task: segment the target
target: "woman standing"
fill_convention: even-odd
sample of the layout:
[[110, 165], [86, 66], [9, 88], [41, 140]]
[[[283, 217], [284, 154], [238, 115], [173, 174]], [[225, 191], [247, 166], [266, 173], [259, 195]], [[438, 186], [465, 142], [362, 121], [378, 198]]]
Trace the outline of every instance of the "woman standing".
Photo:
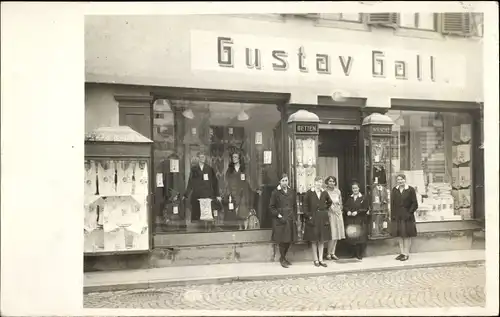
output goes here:
[[280, 183], [272, 192], [269, 207], [273, 218], [272, 241], [273, 241], [279, 244], [280, 258], [281, 267], [288, 268], [291, 263], [286, 258], [286, 254], [291, 244], [297, 240], [297, 233], [298, 233], [296, 224], [297, 214], [297, 209], [296, 194], [288, 185], [288, 176], [284, 173], [281, 178]]
[[418, 209], [418, 202], [414, 188], [406, 184], [406, 179], [405, 175], [401, 174], [396, 177], [397, 186], [392, 189], [391, 198], [391, 210], [392, 216], [391, 227], [393, 236], [399, 237], [400, 254], [396, 258], [396, 260], [407, 261], [409, 258], [410, 249], [411, 245], [411, 237], [415, 237], [417, 234], [414, 212]]
[[353, 256], [360, 260], [363, 258], [364, 249], [365, 249], [368, 237], [367, 229], [369, 209], [369, 199], [364, 197], [360, 191], [359, 183], [355, 181], [351, 184], [352, 195], [347, 200], [343, 208], [345, 217], [347, 242], [352, 245]]
[[345, 231], [343, 218], [342, 211], [342, 197], [341, 192], [338, 188], [337, 179], [333, 176], [328, 176], [325, 181], [327, 188], [326, 190], [332, 202], [331, 206], [328, 212], [332, 238], [328, 243], [327, 249], [328, 253], [326, 259], [329, 260], [338, 260], [338, 258], [335, 254], [337, 242], [340, 240], [345, 239]]
[[314, 263], [316, 267], [322, 266], [327, 268], [327, 264], [323, 262], [323, 252], [325, 242], [332, 239], [332, 235], [328, 213], [328, 211], [332, 204], [330, 197], [327, 192], [323, 190], [323, 178], [318, 175], [315, 179], [315, 187], [310, 190], [306, 193], [304, 198], [303, 207], [306, 223], [304, 233], [304, 240], [311, 242], [311, 247], [313, 255]]

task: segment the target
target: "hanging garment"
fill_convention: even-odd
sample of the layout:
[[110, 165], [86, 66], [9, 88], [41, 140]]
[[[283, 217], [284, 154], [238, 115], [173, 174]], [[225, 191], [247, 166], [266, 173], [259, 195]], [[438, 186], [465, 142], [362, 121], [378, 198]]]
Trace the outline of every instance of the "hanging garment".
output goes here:
[[304, 163], [303, 158], [303, 144], [302, 140], [298, 139], [300, 140], [296, 140], [296, 151], [297, 165], [301, 165]]
[[470, 145], [468, 144], [462, 144], [464, 145], [459, 145], [457, 150], [458, 154], [457, 153], [459, 164], [462, 164], [470, 162]]
[[471, 124], [462, 124], [460, 127], [460, 140], [467, 143], [468, 142], [471, 140], [472, 131], [471, 130]]
[[98, 226], [98, 221], [97, 223], [98, 218], [97, 209], [97, 205], [95, 204], [87, 204], [89, 205], [84, 205], [84, 230], [89, 233], [95, 230]]
[[84, 189], [84, 195], [88, 196], [89, 195], [96, 195], [97, 191], [96, 181], [97, 179], [97, 170], [95, 162], [91, 160], [86, 160], [85, 163], [85, 168]]
[[98, 162], [98, 172], [99, 194], [102, 196], [112, 196], [116, 194], [115, 179], [115, 161], [105, 161], [103, 160]]
[[199, 199], [198, 199], [200, 206], [200, 220], [209, 221], [213, 221], [212, 208], [212, 199], [210, 198], [201, 198]]
[[308, 190], [307, 185], [306, 169], [305, 169], [303, 165], [299, 165], [297, 168], [297, 187], [298, 193], [304, 193]]
[[107, 197], [104, 201], [102, 208], [103, 224], [103, 228], [106, 233], [116, 230], [119, 228], [122, 216], [122, 212], [121, 208], [120, 201], [117, 197]]
[[457, 189], [453, 189], [451, 192], [451, 194], [453, 198], [453, 207], [456, 211], [457, 210], [460, 208], [459, 191]]
[[458, 151], [458, 146], [452, 146], [452, 161], [454, 165], [458, 165], [460, 164], [459, 160]]
[[470, 167], [460, 167], [459, 170], [459, 186], [462, 188], [468, 188], [471, 184], [471, 172]]
[[143, 161], [139, 162], [134, 163], [134, 174], [133, 193], [134, 195], [139, 194], [146, 194], [149, 192], [148, 187], [148, 166], [147, 162]]
[[306, 168], [306, 182], [307, 190], [314, 188], [315, 182], [316, 172], [316, 168], [313, 166], [311, 166]]
[[126, 250], [125, 235], [124, 229], [120, 227], [120, 229], [110, 232], [104, 232], [104, 250], [109, 252], [116, 251], [121, 251]]
[[372, 201], [373, 209], [376, 210], [383, 210], [388, 203], [389, 202], [387, 193], [387, 189], [384, 186], [380, 185], [375, 185], [372, 191]]
[[118, 195], [131, 195], [132, 193], [134, 169], [134, 164], [129, 161], [119, 161], [116, 163], [117, 177], [117, 187], [116, 191]]
[[460, 143], [461, 141], [461, 131], [460, 126], [453, 126], [452, 129], [452, 141], [455, 143]]
[[460, 203], [460, 207], [464, 208], [468, 208], [471, 206], [470, 203], [471, 196], [470, 191], [470, 189], [460, 189], [459, 192], [460, 197], [459, 199]]

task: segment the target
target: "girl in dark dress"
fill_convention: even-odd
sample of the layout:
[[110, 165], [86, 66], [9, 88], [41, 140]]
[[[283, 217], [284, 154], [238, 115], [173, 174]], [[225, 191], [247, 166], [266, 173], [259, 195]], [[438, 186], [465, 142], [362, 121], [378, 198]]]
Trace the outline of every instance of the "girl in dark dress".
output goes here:
[[343, 207], [345, 220], [346, 236], [346, 241], [352, 246], [353, 256], [360, 260], [362, 259], [368, 238], [368, 230], [367, 230], [369, 210], [369, 199], [363, 195], [360, 191], [359, 183], [355, 181], [351, 184], [352, 194], [347, 200]]
[[306, 223], [304, 231], [304, 240], [311, 242], [311, 248], [315, 266], [318, 267], [320, 266], [327, 267], [327, 264], [323, 262], [323, 252], [325, 243], [333, 238], [331, 231], [328, 211], [332, 204], [332, 201], [328, 193], [322, 188], [323, 184], [323, 178], [318, 175], [315, 179], [315, 187], [308, 191], [305, 195], [303, 203], [303, 207]]
[[288, 176], [284, 173], [281, 178], [280, 183], [272, 192], [269, 207], [273, 218], [272, 241], [278, 243], [280, 254], [280, 263], [282, 267], [287, 268], [292, 264], [286, 259], [286, 254], [291, 244], [296, 241], [298, 236], [297, 223], [297, 209], [296, 194], [288, 185]]
[[401, 174], [396, 177], [397, 186], [392, 189], [391, 196], [391, 232], [394, 237], [399, 237], [400, 255], [396, 256], [396, 260], [407, 261], [409, 258], [411, 243], [411, 237], [417, 236], [416, 223], [414, 213], [418, 208], [418, 202], [414, 188], [406, 184], [406, 179], [405, 175]]

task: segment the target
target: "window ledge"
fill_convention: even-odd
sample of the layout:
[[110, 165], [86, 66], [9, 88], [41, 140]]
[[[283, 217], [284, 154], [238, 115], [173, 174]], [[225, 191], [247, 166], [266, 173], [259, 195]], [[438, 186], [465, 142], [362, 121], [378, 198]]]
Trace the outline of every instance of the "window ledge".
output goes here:
[[444, 37], [439, 32], [428, 30], [409, 29], [403, 28], [399, 28], [394, 31], [394, 35], [396, 36], [407, 37], [419, 38], [424, 39], [439, 40], [443, 41]]
[[363, 23], [359, 22], [338, 21], [332, 20], [319, 19], [315, 21], [314, 25], [320, 27], [327, 27], [343, 29], [359, 31], [364, 31], [369, 32], [370, 30], [369, 26]]

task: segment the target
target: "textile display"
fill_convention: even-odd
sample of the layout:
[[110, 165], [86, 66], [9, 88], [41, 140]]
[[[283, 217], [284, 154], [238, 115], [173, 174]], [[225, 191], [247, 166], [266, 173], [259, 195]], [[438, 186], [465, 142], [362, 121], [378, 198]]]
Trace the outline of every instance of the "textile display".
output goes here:
[[471, 172], [470, 167], [460, 167], [459, 170], [459, 186], [462, 188], [466, 188], [470, 187], [471, 183]]
[[91, 160], [86, 160], [85, 163], [85, 167], [84, 188], [84, 194], [87, 195], [95, 195], [97, 192], [96, 180], [97, 178], [97, 168], [95, 162]]
[[455, 188], [460, 188], [459, 168], [452, 168], [452, 187]]
[[461, 141], [461, 131], [460, 126], [456, 126], [452, 127], [452, 141], [455, 143], [460, 143]]
[[471, 140], [472, 134], [471, 124], [461, 124], [460, 129], [460, 141], [463, 142], [468, 142]]
[[459, 192], [459, 203], [460, 207], [465, 208], [467, 208], [471, 206], [470, 201], [471, 200], [471, 196], [470, 189], [460, 189]]
[[200, 206], [200, 212], [201, 212], [200, 216], [200, 220], [208, 221], [212, 221], [213, 219], [211, 201], [212, 203], [212, 199], [210, 198], [202, 198], [198, 199]]
[[98, 162], [98, 171], [99, 193], [102, 196], [111, 196], [116, 194], [115, 179], [115, 162], [111, 160], [107, 161], [103, 160]]
[[117, 186], [116, 191], [118, 195], [131, 195], [133, 188], [133, 182], [132, 184], [134, 173], [134, 164], [129, 161], [117, 161], [116, 164], [117, 182]]
[[304, 166], [303, 165], [299, 165], [296, 170], [297, 174], [297, 187], [298, 193], [303, 193], [307, 191], [307, 183], [306, 170]]
[[303, 163], [303, 144], [302, 140], [298, 139], [297, 141], [296, 139], [296, 151], [297, 165], [302, 165]]
[[452, 161], [454, 165], [458, 165], [460, 164], [459, 160], [458, 151], [458, 146], [452, 146]]
[[146, 194], [149, 192], [148, 187], [148, 177], [149, 179], [148, 170], [148, 166], [147, 162], [140, 162], [138, 163], [134, 163], [134, 176], [135, 180], [133, 184], [133, 194]]

